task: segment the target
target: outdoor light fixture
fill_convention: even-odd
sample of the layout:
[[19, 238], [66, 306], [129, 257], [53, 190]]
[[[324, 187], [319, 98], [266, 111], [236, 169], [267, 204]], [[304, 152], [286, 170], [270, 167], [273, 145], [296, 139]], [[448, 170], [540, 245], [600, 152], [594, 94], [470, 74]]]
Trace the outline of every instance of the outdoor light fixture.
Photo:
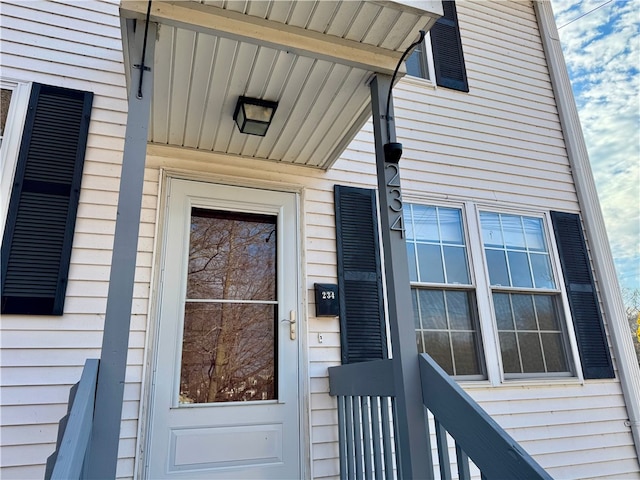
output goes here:
[[396, 142], [391, 142], [383, 145], [383, 149], [384, 153], [385, 161], [389, 163], [398, 163], [401, 157], [403, 150], [402, 143]]
[[265, 136], [269, 127], [278, 104], [275, 102], [240, 96], [237, 103], [233, 117], [239, 129], [242, 133], [261, 136]]

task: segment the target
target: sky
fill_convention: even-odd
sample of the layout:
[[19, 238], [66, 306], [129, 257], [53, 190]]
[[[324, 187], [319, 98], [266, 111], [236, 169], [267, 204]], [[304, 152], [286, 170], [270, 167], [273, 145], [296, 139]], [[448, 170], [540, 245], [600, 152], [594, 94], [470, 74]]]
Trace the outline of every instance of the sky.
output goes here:
[[640, 288], [640, 0], [551, 0], [562, 46], [570, 77], [614, 260], [621, 288], [633, 291]]

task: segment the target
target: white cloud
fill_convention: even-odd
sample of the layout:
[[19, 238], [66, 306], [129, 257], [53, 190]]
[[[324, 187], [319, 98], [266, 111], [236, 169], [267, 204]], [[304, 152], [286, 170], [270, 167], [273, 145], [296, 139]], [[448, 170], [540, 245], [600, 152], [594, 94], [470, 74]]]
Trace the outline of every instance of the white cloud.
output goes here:
[[640, 0], [625, 0], [613, 1], [595, 10], [604, 1], [552, 0], [553, 7], [581, 121], [614, 258], [622, 286], [633, 289], [640, 288], [640, 51]]

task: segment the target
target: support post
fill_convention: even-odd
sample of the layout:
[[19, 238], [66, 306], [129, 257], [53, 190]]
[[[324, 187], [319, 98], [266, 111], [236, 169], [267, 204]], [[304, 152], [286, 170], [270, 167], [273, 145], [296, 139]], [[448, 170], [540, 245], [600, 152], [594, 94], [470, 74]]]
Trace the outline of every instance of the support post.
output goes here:
[[[431, 454], [428, 445], [420, 379], [419, 358], [415, 339], [406, 247], [404, 235], [403, 207], [398, 163], [390, 163], [385, 161], [384, 144], [396, 141], [393, 105], [386, 106], [388, 92], [391, 85], [391, 76], [378, 74], [371, 82], [373, 121], [382, 236], [393, 363], [393, 374], [395, 387], [396, 435], [399, 452], [398, 466], [400, 470], [398, 477], [406, 479], [429, 478]], [[385, 110], [389, 112], [391, 118], [385, 119]]]
[[144, 65], [143, 50], [149, 65], [153, 65], [156, 25], [149, 22], [147, 31], [144, 22], [138, 22], [134, 33], [131, 24], [129, 39], [133, 44], [130, 60], [132, 67], [129, 86], [128, 111], [113, 251], [101, 355], [97, 384], [93, 428], [86, 468], [86, 477], [93, 479], [116, 479], [116, 472], [130, 327], [138, 240], [150, 109], [152, 90], [152, 71]]

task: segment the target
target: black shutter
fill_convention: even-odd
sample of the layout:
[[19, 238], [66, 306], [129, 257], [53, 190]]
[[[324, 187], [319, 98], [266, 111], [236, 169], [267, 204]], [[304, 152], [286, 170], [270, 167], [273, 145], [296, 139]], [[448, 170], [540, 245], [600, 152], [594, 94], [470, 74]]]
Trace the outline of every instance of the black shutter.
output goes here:
[[581, 360], [584, 377], [588, 379], [614, 378], [614, 373], [596, 291], [592, 275], [589, 257], [582, 230], [581, 218], [576, 214], [557, 212], [551, 212], [551, 216], [560, 257]]
[[334, 191], [335, 197], [338, 274], [342, 359], [344, 364], [387, 358], [386, 326], [384, 312], [380, 253], [379, 244], [375, 190], [349, 187], [336, 185]]
[[62, 315], [74, 231], [93, 95], [92, 93], [33, 83], [11, 195], [2, 246], [2, 303], [1, 310], [3, 314], [27, 314]]
[[444, 11], [444, 15], [436, 23], [430, 31], [436, 79], [436, 84], [445, 87], [466, 92], [469, 91], [464, 60], [455, 4], [454, 1], [446, 0], [442, 2]]

